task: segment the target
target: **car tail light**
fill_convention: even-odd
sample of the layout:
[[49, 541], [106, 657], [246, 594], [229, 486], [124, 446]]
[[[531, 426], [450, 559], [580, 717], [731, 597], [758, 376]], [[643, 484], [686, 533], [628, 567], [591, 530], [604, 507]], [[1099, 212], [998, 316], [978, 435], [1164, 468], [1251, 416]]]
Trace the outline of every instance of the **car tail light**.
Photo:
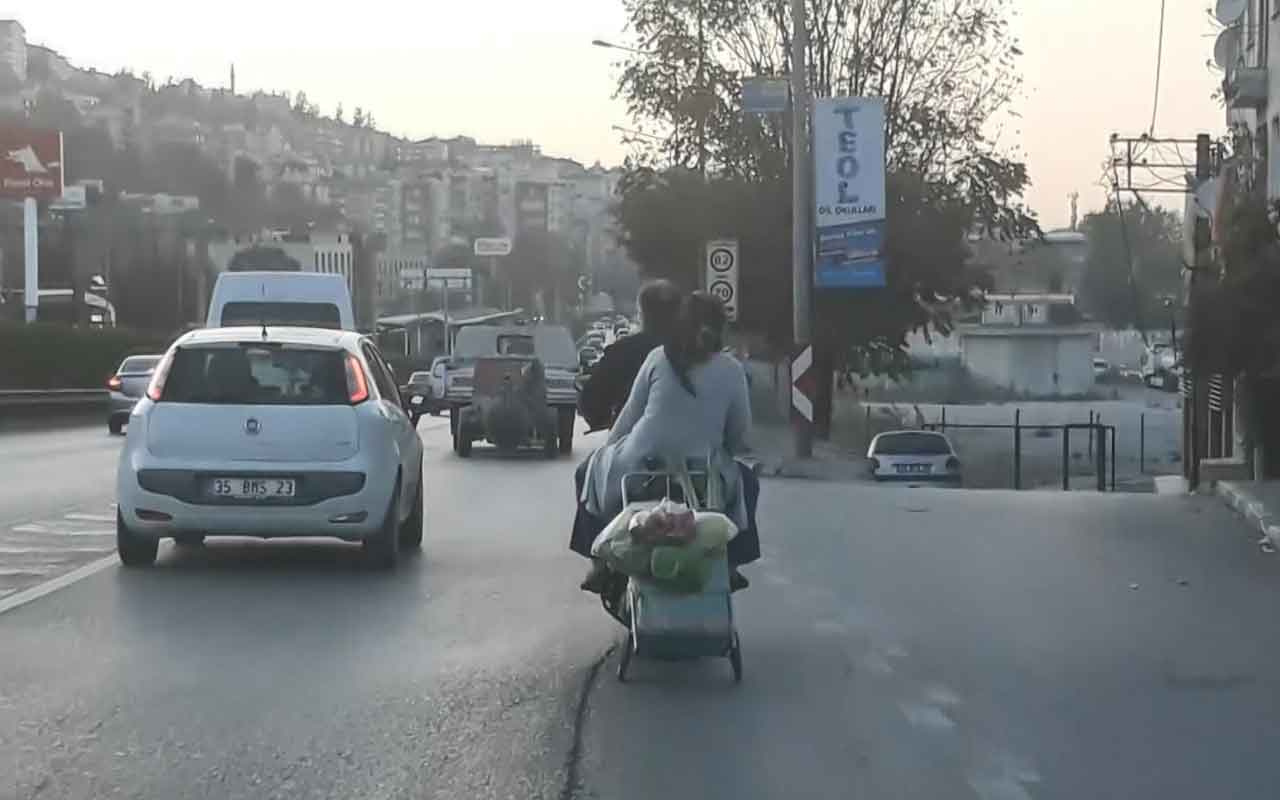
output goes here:
[[958, 471], [961, 465], [959, 459], [953, 456], [947, 459], [946, 466], [947, 470], [952, 471]]
[[107, 382], [107, 388], [112, 391], [119, 391], [122, 387], [122, 379], [118, 376], [112, 376]]
[[155, 369], [150, 383], [146, 392], [147, 397], [154, 402], [159, 402], [163, 394], [165, 384], [168, 374], [176, 353], [176, 349], [168, 352], [160, 363]]
[[346, 376], [349, 395], [349, 399], [352, 405], [357, 405], [367, 400], [370, 396], [367, 381], [364, 370], [357, 357], [353, 354], [348, 354], [346, 360]]

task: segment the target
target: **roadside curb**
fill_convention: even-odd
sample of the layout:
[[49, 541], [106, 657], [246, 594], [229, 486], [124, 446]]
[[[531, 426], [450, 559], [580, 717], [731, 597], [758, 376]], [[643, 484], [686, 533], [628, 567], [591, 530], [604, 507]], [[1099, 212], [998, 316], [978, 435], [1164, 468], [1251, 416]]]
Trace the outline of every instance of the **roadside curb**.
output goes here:
[[1243, 516], [1246, 522], [1257, 529], [1263, 540], [1268, 541], [1274, 547], [1280, 547], [1280, 516], [1268, 510], [1265, 503], [1259, 500], [1245, 487], [1234, 481], [1218, 481], [1215, 486], [1215, 491], [1227, 505]]
[[867, 482], [865, 458], [851, 453], [844, 453], [833, 447], [822, 447], [815, 443], [814, 454], [811, 459], [799, 459], [791, 457], [761, 458], [761, 479], [787, 479], [832, 482]]

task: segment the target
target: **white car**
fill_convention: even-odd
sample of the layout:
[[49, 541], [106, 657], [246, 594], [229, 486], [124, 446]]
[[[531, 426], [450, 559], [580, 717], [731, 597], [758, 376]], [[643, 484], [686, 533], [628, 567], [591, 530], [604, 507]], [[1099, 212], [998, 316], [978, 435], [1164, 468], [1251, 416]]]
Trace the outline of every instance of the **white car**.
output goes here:
[[180, 544], [199, 544], [207, 535], [276, 538], [322, 536], [362, 542], [371, 562], [388, 568], [395, 565], [402, 547], [419, 547], [423, 530], [422, 444], [415, 429], [424, 399], [417, 395], [404, 404], [389, 367], [370, 339], [356, 332], [305, 328], [234, 327], [196, 330], [177, 339], [158, 366], [145, 396], [133, 409], [117, 470], [117, 551], [125, 566], [149, 566], [156, 558], [159, 539], [172, 537]]
[[1095, 380], [1099, 382], [1104, 380], [1111, 374], [1111, 365], [1106, 359], [1099, 357], [1092, 358], [1092, 368]]
[[959, 485], [962, 479], [961, 463], [949, 439], [941, 433], [923, 430], [900, 430], [881, 433], [874, 437], [868, 448], [867, 456], [871, 476], [878, 481], [899, 481], [915, 483], [931, 482]]

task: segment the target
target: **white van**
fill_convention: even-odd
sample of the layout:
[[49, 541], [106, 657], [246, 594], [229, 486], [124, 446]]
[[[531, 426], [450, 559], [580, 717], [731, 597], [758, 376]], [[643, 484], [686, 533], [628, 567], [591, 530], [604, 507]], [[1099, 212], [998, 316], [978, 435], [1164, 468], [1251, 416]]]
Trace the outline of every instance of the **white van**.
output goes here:
[[264, 325], [356, 330], [352, 299], [344, 277], [336, 274], [276, 271], [221, 272], [215, 284], [205, 326], [212, 328], [251, 325]]

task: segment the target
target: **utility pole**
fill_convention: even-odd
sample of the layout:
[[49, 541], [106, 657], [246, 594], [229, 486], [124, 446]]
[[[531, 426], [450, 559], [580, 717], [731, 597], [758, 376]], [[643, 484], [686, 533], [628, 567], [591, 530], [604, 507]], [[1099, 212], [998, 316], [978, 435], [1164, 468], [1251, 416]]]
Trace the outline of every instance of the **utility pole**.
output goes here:
[[[1200, 134], [1193, 138], [1159, 138], [1146, 135], [1128, 138], [1115, 135], [1111, 136], [1112, 156], [1111, 163], [1118, 201], [1121, 190], [1131, 192], [1141, 205], [1143, 192], [1182, 194], [1192, 193], [1214, 174], [1215, 163], [1220, 163], [1222, 147], [1215, 148], [1208, 134]], [[1184, 349], [1182, 385], [1183, 474], [1191, 490], [1198, 488], [1200, 477], [1200, 460], [1209, 454], [1209, 377], [1186, 362]], [[1193, 262], [1188, 265], [1186, 304], [1189, 319], [1193, 318], [1198, 299], [1199, 274], [1210, 267], [1209, 255], [1211, 236], [1208, 220], [1197, 214], [1192, 235]], [[1194, 146], [1195, 155], [1194, 169], [1181, 155], [1180, 146]], [[1171, 319], [1171, 332], [1176, 338], [1175, 323]], [[1116, 153], [1122, 147], [1123, 155]]]
[[698, 119], [698, 128], [697, 133], [698, 143], [697, 167], [700, 176], [705, 178], [706, 174], [707, 153], [706, 146], [706, 120], [709, 103], [709, 94], [706, 87], [705, 60], [704, 0], [697, 0], [697, 40], [698, 54], [697, 77], [697, 91], [696, 95]]
[[[1188, 487], [1194, 491], [1200, 486], [1200, 460], [1209, 455], [1209, 377], [1199, 365], [1187, 365], [1184, 355], [1182, 370], [1184, 377], [1189, 374], [1190, 397], [1184, 392], [1183, 412], [1187, 437], [1184, 441], [1184, 455]], [[1198, 300], [1199, 273], [1209, 267], [1209, 251], [1212, 239], [1208, 221], [1197, 214], [1193, 232], [1194, 259], [1188, 279], [1188, 319], [1194, 319]], [[1211, 141], [1208, 134], [1199, 134], [1195, 141], [1195, 179], [1197, 187], [1212, 176], [1212, 156]]]
[[[812, 303], [811, 244], [809, 207], [810, 195], [808, 183], [809, 163], [808, 115], [809, 97], [807, 85], [806, 54], [808, 43], [804, 0], [791, 0], [792, 33], [791, 50], [792, 181], [793, 336], [796, 354], [810, 343]], [[813, 446], [813, 424], [793, 412], [795, 455], [800, 458], [811, 458]]]

